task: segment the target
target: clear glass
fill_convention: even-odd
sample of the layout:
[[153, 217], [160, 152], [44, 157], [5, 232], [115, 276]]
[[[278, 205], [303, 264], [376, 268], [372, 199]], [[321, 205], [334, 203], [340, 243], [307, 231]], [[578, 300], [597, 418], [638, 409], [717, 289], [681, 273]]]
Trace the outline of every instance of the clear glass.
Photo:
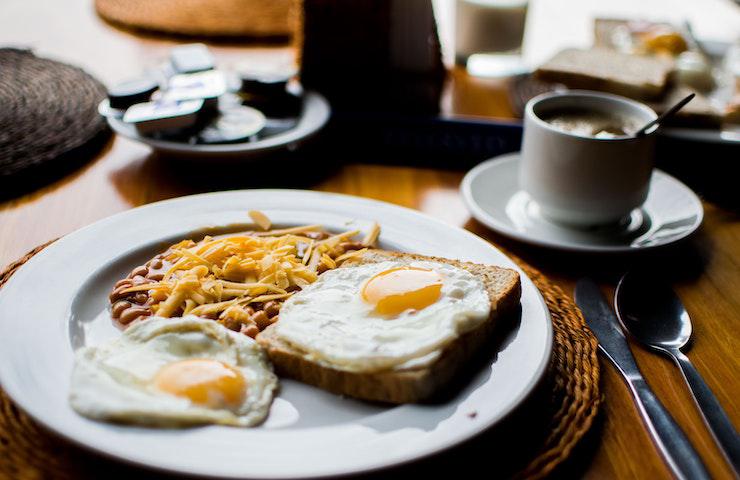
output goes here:
[[507, 76], [519, 73], [523, 70], [521, 52], [529, 0], [456, 0], [455, 57], [456, 63], [467, 66], [469, 74], [486, 76]]

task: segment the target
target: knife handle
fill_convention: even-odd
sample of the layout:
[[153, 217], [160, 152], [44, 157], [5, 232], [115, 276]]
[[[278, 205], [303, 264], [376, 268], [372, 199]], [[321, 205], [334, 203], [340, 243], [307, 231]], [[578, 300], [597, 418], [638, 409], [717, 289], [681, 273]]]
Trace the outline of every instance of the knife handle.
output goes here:
[[632, 378], [629, 383], [632, 392], [641, 415], [660, 451], [674, 475], [680, 480], [699, 480], [711, 478], [697, 453], [681, 429], [675, 422], [663, 405], [659, 401], [643, 378]]
[[681, 370], [688, 384], [701, 413], [720, 447], [736, 474], [740, 471], [740, 438], [735, 430], [731, 421], [717, 399], [688, 358], [678, 350], [671, 350], [674, 360]]

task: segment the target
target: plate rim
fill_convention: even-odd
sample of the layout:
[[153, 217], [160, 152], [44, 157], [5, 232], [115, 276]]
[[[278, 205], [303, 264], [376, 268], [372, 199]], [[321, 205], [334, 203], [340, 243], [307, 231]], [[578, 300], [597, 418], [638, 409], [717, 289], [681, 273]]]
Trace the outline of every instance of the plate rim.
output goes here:
[[[0, 363], [0, 383], [14, 403], [18, 407], [50, 432], [84, 449], [114, 460], [156, 471], [173, 473], [202, 475], [209, 478], [327, 478], [343, 475], [374, 472], [414, 462], [434, 455], [454, 447], [475, 437], [500, 422], [525, 401], [542, 381], [552, 355], [554, 336], [550, 313], [541, 293], [528, 276], [511, 258], [489, 242], [470, 231], [453, 225], [414, 209], [378, 200], [340, 193], [290, 189], [253, 189], [219, 192], [210, 192], [169, 199], [126, 210], [101, 219], [64, 236], [26, 262], [19, 270], [43, 261], [45, 257], [64, 247], [65, 240], [93, 227], [125, 217], [141, 210], [151, 208], [165, 204], [190, 201], [221, 195], [264, 194], [296, 193], [347, 200], [369, 204], [376, 204], [380, 207], [398, 209], [440, 228], [453, 229], [485, 248], [492, 250], [507, 260], [520, 273], [523, 283], [527, 282], [536, 300], [543, 312], [545, 344], [536, 369], [525, 387], [503, 408], [487, 421], [470, 427], [462, 434], [451, 440], [446, 440], [426, 449], [418, 450], [401, 458], [383, 462], [377, 462], [371, 466], [361, 466], [334, 472], [307, 473], [297, 476], [284, 473], [273, 475], [246, 476], [242, 473], [227, 474], [203, 472], [189, 472], [166, 465], [159, 465], [105, 450], [101, 447], [76, 438], [73, 433], [56, 426], [50, 421], [26, 408], [26, 402], [17, 398], [22, 398], [22, 394], [2, 381], [8, 362]], [[14, 275], [8, 281], [9, 285], [14, 282]]]
[[683, 127], [665, 127], [659, 130], [659, 135], [666, 138], [691, 142], [712, 144], [733, 146], [740, 145], [740, 133], [737, 129], [725, 128], [721, 128], [715, 129], [711, 128]]
[[473, 217], [488, 228], [506, 237], [522, 243], [539, 247], [574, 253], [622, 254], [644, 252], [656, 249], [665, 248], [688, 239], [699, 229], [703, 222], [704, 214], [704, 209], [698, 196], [685, 184], [671, 175], [657, 168], [653, 168], [653, 175], [657, 174], [686, 190], [691, 195], [691, 201], [698, 206], [698, 212], [697, 220], [692, 227], [680, 236], [668, 242], [644, 246], [637, 248], [626, 246], [608, 246], [586, 245], [581, 246], [569, 245], [523, 234], [503, 224], [481, 207], [475, 199], [471, 184], [478, 175], [491, 168], [502, 168], [502, 163], [513, 163], [519, 161], [520, 152], [510, 152], [487, 159], [477, 165], [465, 175], [460, 185], [460, 191], [464, 203]]

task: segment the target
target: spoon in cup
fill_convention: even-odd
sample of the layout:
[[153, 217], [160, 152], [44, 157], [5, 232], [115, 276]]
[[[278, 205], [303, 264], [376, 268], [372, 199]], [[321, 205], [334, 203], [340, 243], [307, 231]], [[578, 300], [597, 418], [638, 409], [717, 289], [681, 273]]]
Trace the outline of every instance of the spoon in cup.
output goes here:
[[671, 117], [687, 104], [691, 100], [695, 97], [695, 93], [691, 93], [682, 99], [665, 111], [660, 115], [656, 118], [645, 125], [641, 128], [636, 131], [634, 135], [636, 137], [640, 137], [646, 134], [648, 130], [652, 128], [655, 125], [659, 125], [665, 120]]
[[650, 276], [637, 272], [624, 275], [618, 284], [615, 294], [615, 308], [620, 322], [625, 330], [645, 346], [671, 357], [681, 371], [706, 424], [712, 433], [718, 445], [737, 475], [740, 470], [740, 438], [722, 407], [699, 373], [681, 350], [690, 340], [692, 329], [690, 317], [680, 299], [669, 286]]

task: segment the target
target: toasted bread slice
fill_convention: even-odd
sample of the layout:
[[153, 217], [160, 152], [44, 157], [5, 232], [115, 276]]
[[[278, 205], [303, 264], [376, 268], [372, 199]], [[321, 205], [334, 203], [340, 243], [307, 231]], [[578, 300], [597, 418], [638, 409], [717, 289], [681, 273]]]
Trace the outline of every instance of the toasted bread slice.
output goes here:
[[669, 75], [673, 68], [673, 62], [669, 59], [653, 56], [633, 55], [603, 48], [584, 50], [570, 48], [560, 52], [537, 69], [535, 73], [536, 78], [548, 82], [561, 83], [570, 88], [585, 89], [603, 91], [643, 100], [660, 98], [665, 92], [668, 84]]
[[513, 270], [490, 265], [483, 265], [440, 258], [378, 250], [371, 250], [356, 259], [345, 262], [340, 269], [355, 265], [381, 262], [391, 260], [404, 262], [421, 261], [431, 261], [448, 264], [466, 270], [479, 278], [485, 286], [492, 306], [489, 318], [478, 327], [460, 336], [427, 361], [415, 362], [389, 370], [370, 373], [349, 371], [315, 362], [297, 348], [278, 337], [273, 326], [269, 327], [257, 336], [257, 342], [266, 349], [278, 374], [299, 380], [335, 393], [362, 399], [396, 404], [417, 402], [428, 398], [452, 380], [455, 375], [491, 336], [497, 318], [515, 310], [520, 301], [521, 289], [519, 274]]

